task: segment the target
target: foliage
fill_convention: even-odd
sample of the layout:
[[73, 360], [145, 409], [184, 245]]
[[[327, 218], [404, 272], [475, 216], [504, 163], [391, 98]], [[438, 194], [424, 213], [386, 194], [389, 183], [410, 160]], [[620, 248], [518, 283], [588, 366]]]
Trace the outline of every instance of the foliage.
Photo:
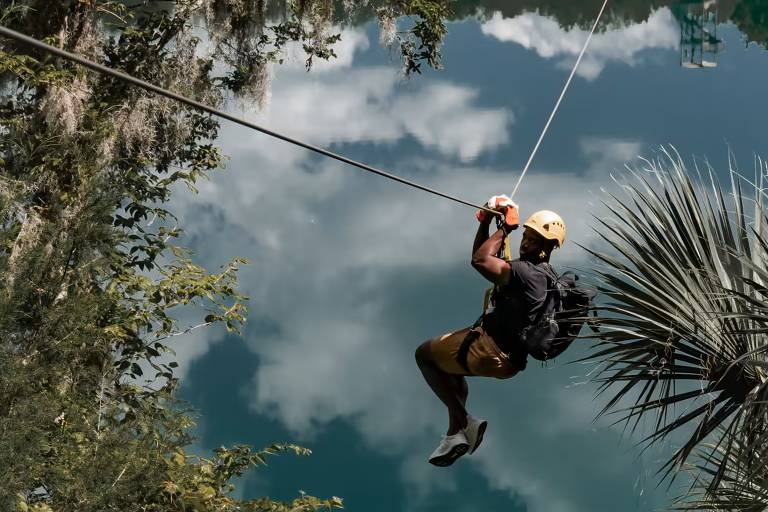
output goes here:
[[[182, 340], [189, 331], [218, 323], [237, 333], [246, 317], [245, 298], [237, 292], [237, 271], [245, 261], [237, 258], [213, 273], [194, 263], [192, 253], [176, 244], [182, 232], [174, 215], [163, 206], [181, 185], [195, 191], [196, 182], [222, 166], [223, 157], [212, 142], [218, 133], [218, 121], [202, 113], [3, 40], [0, 50], [0, 303], [0, 473], [0, 508], [4, 510], [247, 510], [304, 511], [342, 507], [339, 498], [321, 499], [303, 494], [286, 503], [268, 499], [233, 499], [231, 479], [282, 450], [305, 456], [310, 451], [291, 445], [275, 445], [257, 453], [244, 446], [218, 450], [212, 459], [189, 456], [191, 416], [174, 397], [178, 382], [170, 339]], [[231, 94], [263, 105], [268, 95], [270, 66], [284, 63], [290, 47], [302, 48], [308, 71], [317, 59], [333, 59], [340, 36], [331, 30], [339, 15], [338, 4], [327, 0], [298, 0], [291, 2], [245, 2], [241, 0], [181, 0], [166, 3], [99, 0], [0, 1], [2, 24], [215, 107]], [[421, 61], [438, 68], [446, 3], [403, 0], [386, 5], [395, 16], [411, 16], [415, 28], [400, 36], [409, 40], [406, 72], [419, 71]], [[176, 319], [179, 308], [203, 310], [201, 323], [181, 326]], [[196, 27], [203, 25], [209, 45], [202, 45]]]
[[768, 1], [764, 0], [741, 0], [735, 7], [731, 17], [734, 22], [746, 35], [748, 41], [754, 41], [768, 49]]
[[[182, 232], [174, 215], [164, 207], [174, 191], [185, 186], [194, 192], [196, 182], [222, 166], [223, 157], [213, 144], [219, 124], [207, 115], [48, 57], [2, 40], [0, 56], [0, 340], [0, 510], [48, 510], [65, 511], [314, 510], [341, 507], [339, 498], [320, 499], [302, 494], [287, 504], [266, 498], [247, 500], [233, 498], [231, 479], [282, 451], [308, 456], [309, 450], [291, 445], [275, 445], [256, 453], [246, 446], [219, 449], [211, 459], [190, 456], [192, 416], [174, 397], [179, 384], [170, 341], [192, 330], [218, 323], [236, 333], [246, 319], [245, 299], [237, 290], [237, 271], [245, 261], [237, 258], [213, 273], [194, 263], [192, 253], [176, 244]], [[205, 55], [192, 31], [198, 2], [178, 2], [171, 11], [113, 1], [0, 2], [6, 25], [215, 106], [239, 85], [213, 71], [221, 46]], [[311, 31], [287, 31], [271, 50], [277, 52], [291, 41], [304, 46], [310, 56], [331, 57]], [[204, 317], [198, 325], [181, 325], [176, 318], [180, 308], [193, 308]], [[222, 47], [238, 48], [225, 33], [218, 39]]]
[[305, 64], [308, 71], [317, 58], [326, 60], [336, 57], [333, 45], [341, 40], [341, 34], [333, 32], [333, 24], [342, 25], [367, 22], [376, 13], [384, 25], [394, 27], [398, 18], [407, 17], [413, 21], [413, 26], [402, 32], [393, 31], [393, 37], [382, 37], [385, 46], [397, 46], [403, 61], [405, 74], [420, 73], [423, 62], [438, 70], [441, 66], [440, 46], [446, 34], [445, 20], [451, 15], [450, 0], [385, 0], [377, 2], [335, 2], [331, 0], [295, 0], [289, 3], [291, 16], [274, 25], [270, 20], [280, 18], [280, 5], [285, 6], [286, 2], [244, 2], [240, 0], [204, 0], [206, 19], [213, 41], [217, 43], [217, 51], [232, 69], [225, 79], [227, 86], [235, 92], [252, 87], [261, 88], [260, 103], [264, 103], [264, 84], [268, 83], [268, 63], [284, 63], [286, 45], [293, 41], [300, 41], [306, 57]]
[[766, 464], [766, 445], [757, 446], [751, 451], [742, 445], [741, 440], [736, 439], [736, 450], [728, 451], [715, 445], [707, 445], [697, 453], [698, 464], [690, 469], [706, 476], [714, 476], [714, 468], [725, 467], [720, 484], [713, 488], [706, 479], [696, 478], [688, 494], [678, 499], [674, 510], [732, 511], [745, 512], [760, 512], [768, 509], [768, 468]]
[[417, 16], [418, 20], [411, 30], [410, 37], [400, 37], [400, 47], [405, 63], [405, 74], [421, 73], [421, 63], [425, 62], [434, 68], [440, 68], [440, 46], [446, 33], [446, 29], [444, 21], [451, 13], [449, 4], [447, 0], [432, 1], [428, 0], [411, 0], [406, 2], [402, 1], [398, 4], [403, 13], [409, 16]]
[[[599, 290], [609, 299], [598, 308], [600, 331], [594, 351], [587, 359], [600, 362], [597, 375], [601, 393], [613, 390], [613, 394], [601, 414], [615, 410], [634, 432], [641, 419], [653, 414], [652, 433], [643, 440], [649, 444], [659, 442], [684, 426], [689, 437], [662, 468], [667, 476], [683, 466], [694, 451], [711, 444], [705, 467], [697, 476], [710, 494], [724, 484], [736, 470], [728, 464], [734, 457], [742, 461], [754, 460], [751, 454], [766, 442], [767, 347], [765, 340], [767, 314], [768, 240], [765, 235], [765, 195], [762, 181], [768, 168], [759, 161], [755, 183], [746, 182], [753, 194], [745, 195], [743, 188], [745, 181], [731, 162], [732, 200], [728, 199], [708, 164], [694, 166], [698, 180], [691, 177], [680, 156], [667, 149], [659, 159], [644, 161], [644, 168], [628, 170], [626, 181], [621, 183], [624, 196], [611, 195], [606, 205], [610, 216], [598, 220], [598, 232], [610, 250], [588, 249], [598, 262]], [[754, 204], [753, 217], [748, 214], [744, 204], [748, 201]], [[621, 408], [625, 401], [634, 403]]]

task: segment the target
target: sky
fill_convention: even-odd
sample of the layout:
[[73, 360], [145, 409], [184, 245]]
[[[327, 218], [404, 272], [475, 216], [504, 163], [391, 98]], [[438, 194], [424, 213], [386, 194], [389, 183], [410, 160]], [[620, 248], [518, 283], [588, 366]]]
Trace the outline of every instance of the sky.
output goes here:
[[[569, 363], [588, 353], [588, 344], [576, 345], [546, 369], [532, 360], [527, 370], [509, 381], [470, 378], [469, 411], [490, 421], [482, 448], [446, 469], [425, 462], [447, 427], [447, 413], [425, 384], [414, 362], [414, 350], [423, 340], [472, 324], [479, 314], [486, 282], [469, 265], [476, 221], [472, 209], [354, 169], [225, 122], [217, 142], [229, 159], [225, 171], [214, 174], [197, 195], [179, 189], [171, 205], [187, 235], [181, 242], [195, 251], [197, 261], [213, 270], [238, 255], [251, 260], [239, 276], [251, 310], [242, 338], [214, 329], [196, 331], [176, 342], [185, 399], [199, 411], [197, 448], [202, 452], [234, 442], [262, 446], [275, 442], [294, 442], [313, 449], [311, 458], [280, 457], [242, 479], [239, 488], [242, 496], [288, 499], [303, 491], [321, 497], [339, 495], [352, 511], [564, 512], [651, 511], [667, 504], [676, 495], [653, 476], [672, 447], [664, 446], [640, 452], [641, 435], [626, 432], [610, 418], [594, 419], [607, 397], [595, 397], [597, 385], [589, 380], [590, 364]], [[336, 59], [305, 72], [301, 56], [272, 72], [271, 93], [265, 110], [237, 103], [230, 111], [277, 131], [325, 147], [477, 204], [498, 193], [510, 193], [588, 33], [534, 12], [511, 18], [494, 15], [450, 24], [443, 52], [445, 69], [404, 80], [394, 54], [379, 46], [377, 24], [343, 28]], [[625, 164], [638, 165], [637, 156], [654, 157], [662, 144], [674, 144], [685, 158], [708, 158], [722, 174], [730, 147], [743, 167], [751, 172], [753, 155], [765, 153], [763, 100], [767, 55], [755, 45], [746, 46], [734, 26], [720, 25], [727, 49], [715, 69], [687, 70], [679, 67], [679, 25], [669, 9], [661, 7], [642, 22], [597, 33], [546, 140], [516, 196], [523, 216], [543, 208], [559, 211], [568, 226], [568, 240], [552, 261], [558, 270], [575, 267], [588, 279], [590, 262], [580, 245], [594, 246], [593, 215], [605, 215], [600, 206]]]

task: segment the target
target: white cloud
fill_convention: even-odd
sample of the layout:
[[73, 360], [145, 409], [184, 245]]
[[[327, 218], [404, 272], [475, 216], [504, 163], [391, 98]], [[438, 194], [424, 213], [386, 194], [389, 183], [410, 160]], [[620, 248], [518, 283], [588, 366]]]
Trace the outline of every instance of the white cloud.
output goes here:
[[[274, 86], [281, 94], [275, 94], [268, 110], [258, 116], [258, 122], [274, 130], [316, 145], [325, 146], [347, 142], [371, 142], [379, 144], [391, 144], [406, 137], [413, 137], [426, 147], [435, 149], [446, 156], [454, 156], [468, 162], [483, 153], [494, 150], [508, 141], [508, 127], [513, 121], [513, 114], [505, 109], [479, 108], [473, 104], [479, 95], [474, 90], [440, 81], [426, 82], [406, 92], [397, 87], [400, 79], [393, 70], [381, 67], [349, 70], [341, 74], [323, 74], [299, 80], [286, 77], [276, 79]], [[243, 143], [274, 147], [274, 141], [258, 135], [243, 137]], [[278, 148], [277, 158], [283, 157], [283, 148]]]
[[[670, 9], [666, 7], [653, 11], [645, 22], [635, 23], [625, 27], [613, 28], [595, 34], [577, 72], [582, 77], [589, 80], [597, 78], [609, 62], [619, 61], [632, 66], [636, 63], [641, 52], [648, 49], [676, 49], [679, 43], [679, 27]], [[536, 13], [525, 13], [513, 18], [505, 18], [497, 11], [481, 28], [483, 33], [504, 42], [514, 42], [526, 48], [535, 50], [540, 57], [548, 59], [559, 58], [560, 67], [571, 69], [588, 36], [589, 31], [577, 27], [567, 28], [561, 27], [556, 19]]]
[[622, 168], [626, 162], [630, 162], [640, 155], [642, 148], [642, 143], [639, 141], [634, 141], [611, 138], [602, 138], [588, 137], [582, 139], [580, 144], [582, 150], [585, 155], [592, 163], [593, 168], [597, 169], [614, 168]]
[[423, 88], [419, 94], [407, 95], [397, 99], [393, 106], [393, 113], [406, 132], [414, 136], [425, 145], [436, 147], [442, 154], [459, 156], [462, 161], [470, 161], [484, 151], [496, 148], [507, 142], [507, 124], [512, 121], [512, 114], [504, 110], [478, 109], [469, 106], [478, 96], [477, 91], [445, 83], [436, 83]]
[[[335, 28], [343, 36], [336, 48], [337, 58], [327, 61], [317, 61], [310, 74], [304, 71], [302, 52], [299, 48], [289, 47], [289, 64], [280, 68], [271, 85], [272, 93], [268, 107], [263, 112], [248, 112], [244, 105], [243, 115], [251, 115], [256, 122], [278, 132], [324, 147], [345, 142], [391, 144], [406, 137], [414, 137], [419, 143], [444, 155], [469, 161], [483, 153], [494, 150], [507, 142], [509, 137], [508, 128], [515, 119], [507, 108], [481, 108], [475, 105], [479, 91], [447, 82], [422, 80], [415, 86], [406, 88], [398, 71], [389, 67], [351, 67], [356, 55], [369, 47], [369, 40], [362, 29], [347, 28], [342, 30]], [[304, 159], [303, 154], [292, 152], [290, 147], [259, 134], [247, 134], [240, 127], [233, 134], [232, 148], [237, 150], [245, 146], [258, 149], [271, 161], [279, 162], [286, 158]]]

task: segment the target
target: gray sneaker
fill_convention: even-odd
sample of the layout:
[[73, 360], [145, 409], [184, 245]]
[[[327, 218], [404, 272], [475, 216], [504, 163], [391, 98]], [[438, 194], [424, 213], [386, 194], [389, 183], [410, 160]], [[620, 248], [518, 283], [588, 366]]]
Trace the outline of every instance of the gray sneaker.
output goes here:
[[482, 419], [475, 418], [468, 414], [467, 419], [468, 423], [466, 428], [463, 431], [467, 439], [470, 446], [469, 453], [471, 454], [478, 448], [482, 441], [487, 425], [487, 421]]
[[446, 435], [442, 438], [440, 445], [436, 448], [430, 456], [429, 462], [434, 465], [444, 467], [449, 466], [468, 451], [470, 445], [463, 430], [458, 433], [450, 436]]

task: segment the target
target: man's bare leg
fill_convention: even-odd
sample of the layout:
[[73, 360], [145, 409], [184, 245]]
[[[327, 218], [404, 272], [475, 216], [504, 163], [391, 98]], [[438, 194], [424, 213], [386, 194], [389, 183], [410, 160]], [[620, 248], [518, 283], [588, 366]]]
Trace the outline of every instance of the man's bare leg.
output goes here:
[[417, 349], [415, 354], [417, 363], [425, 380], [436, 395], [447, 406], [449, 417], [449, 424], [447, 435], [454, 435], [467, 425], [467, 413], [464, 405], [468, 391], [462, 393], [463, 387], [459, 386], [455, 379], [457, 376], [446, 373], [440, 370], [433, 360], [430, 347], [430, 340], [421, 344]]
[[452, 383], [454, 387], [455, 392], [459, 398], [466, 411], [466, 405], [468, 397], [469, 390], [467, 381], [465, 377], [461, 375], [451, 375], [452, 379]]

